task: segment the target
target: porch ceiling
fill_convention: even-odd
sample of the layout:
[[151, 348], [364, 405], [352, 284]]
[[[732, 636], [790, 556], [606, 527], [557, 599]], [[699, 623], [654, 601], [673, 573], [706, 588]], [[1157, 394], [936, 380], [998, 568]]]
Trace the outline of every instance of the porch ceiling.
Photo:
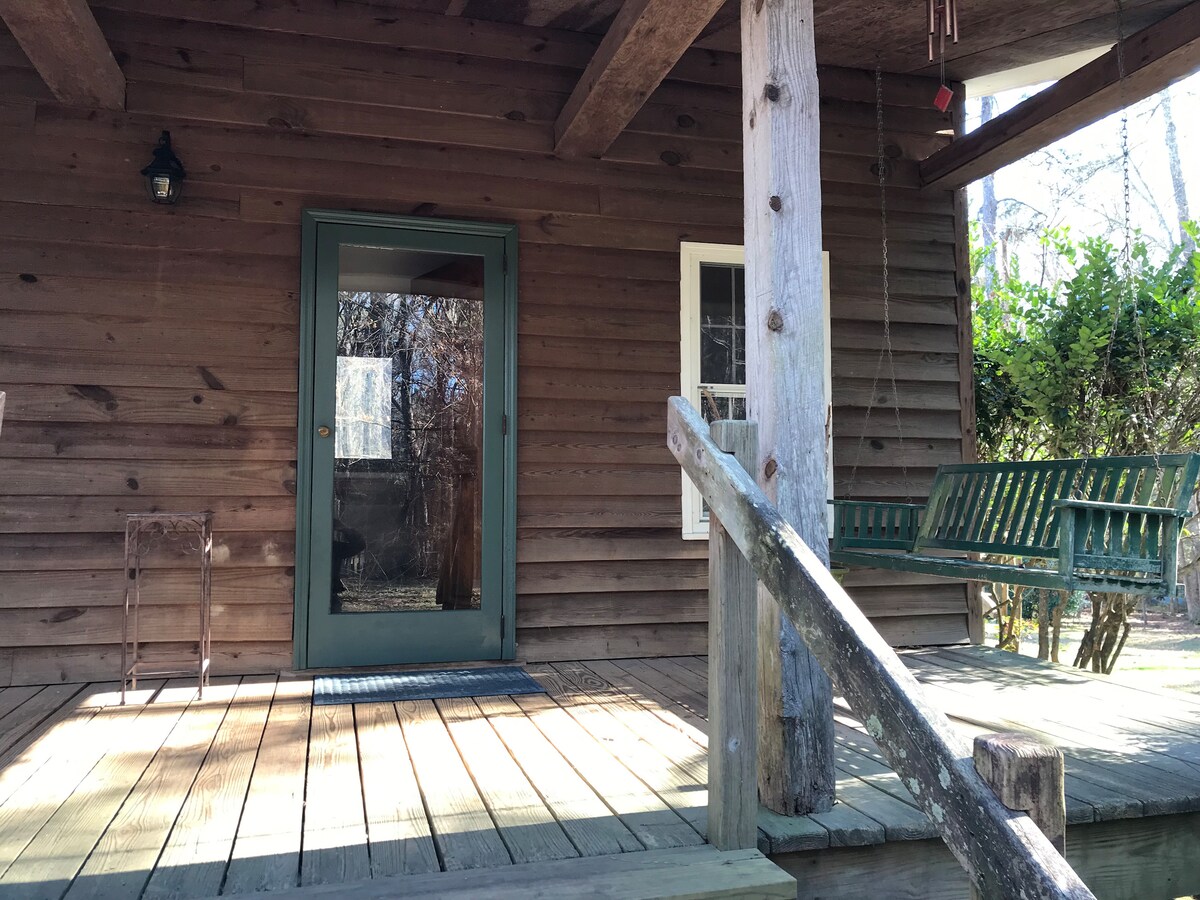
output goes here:
[[[960, 43], [948, 48], [947, 73], [954, 80], [966, 80], [1063, 56], [1070, 53], [1114, 44], [1117, 33], [1116, 0], [960, 0]], [[920, 0], [814, 0], [818, 63], [859, 68], [874, 68], [877, 52], [885, 71], [932, 74], [936, 69], [927, 62], [925, 4]], [[374, 0], [378, 4], [494, 21], [526, 24], [595, 33], [605, 33], [622, 0]], [[700, 48], [736, 52], [739, 45], [738, 0], [727, 0], [695, 44]], [[1186, 6], [1189, 0], [1126, 0], [1126, 33], [1137, 31]]]

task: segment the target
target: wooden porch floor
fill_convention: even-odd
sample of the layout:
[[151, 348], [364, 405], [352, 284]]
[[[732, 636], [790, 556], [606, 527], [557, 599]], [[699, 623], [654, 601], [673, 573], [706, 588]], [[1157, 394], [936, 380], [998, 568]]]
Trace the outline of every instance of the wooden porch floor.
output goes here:
[[[201, 702], [184, 682], [146, 684], [133, 705], [118, 708], [113, 684], [0, 689], [0, 898], [188, 898], [433, 872], [704, 844], [706, 796], [705, 661], [696, 657], [529, 666], [548, 694], [519, 697], [311, 707], [312, 679], [261, 677], [216, 680]], [[906, 659], [946, 711], [968, 732], [1020, 729], [1043, 734], [1067, 753], [1069, 819], [1079, 823], [1200, 810], [1200, 699], [1129, 688], [980, 648], [911, 652]], [[856, 720], [846, 713], [838, 721], [839, 804], [829, 813], [795, 820], [763, 814], [761, 849], [775, 854], [933, 837], [934, 831]]]

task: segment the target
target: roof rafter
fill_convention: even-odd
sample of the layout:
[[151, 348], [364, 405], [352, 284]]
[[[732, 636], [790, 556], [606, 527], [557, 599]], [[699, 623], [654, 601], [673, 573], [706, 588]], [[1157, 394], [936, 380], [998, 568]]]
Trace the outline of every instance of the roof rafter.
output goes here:
[[80, 0], [0, 0], [0, 15], [56, 99], [66, 105], [90, 108], [123, 109], [125, 100], [125, 79], [86, 1]]
[[920, 165], [921, 181], [926, 188], [960, 188], [1034, 152], [1124, 107], [1154, 94], [1179, 79], [1200, 69], [1200, 0], [1194, 0], [1180, 10], [1124, 40], [1124, 85], [1120, 76], [1119, 48], [1115, 46], [1108, 52], [924, 160]]
[[555, 151], [562, 156], [601, 156], [609, 147], [679, 60], [722, 5], [725, 0], [691, 0], [683, 4], [675, 0], [626, 0], [622, 6], [555, 123]]

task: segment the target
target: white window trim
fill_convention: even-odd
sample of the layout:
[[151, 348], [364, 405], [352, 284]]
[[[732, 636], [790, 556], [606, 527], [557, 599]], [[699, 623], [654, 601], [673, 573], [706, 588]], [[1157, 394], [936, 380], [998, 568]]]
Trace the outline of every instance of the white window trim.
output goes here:
[[[739, 245], [687, 242], [680, 243], [681, 322], [681, 395], [689, 400], [695, 408], [700, 409], [702, 388], [709, 389], [717, 397], [745, 398], [745, 386], [732, 384], [702, 384], [700, 380], [700, 268], [703, 263], [730, 265], [744, 265], [744, 248]], [[822, 252], [823, 274], [825, 366], [826, 434], [827, 494], [833, 498], [832, 403], [829, 253]], [[708, 539], [709, 527], [699, 492], [686, 474], [682, 474], [682, 537], [686, 540]], [[829, 529], [832, 536], [832, 508], [828, 516]]]

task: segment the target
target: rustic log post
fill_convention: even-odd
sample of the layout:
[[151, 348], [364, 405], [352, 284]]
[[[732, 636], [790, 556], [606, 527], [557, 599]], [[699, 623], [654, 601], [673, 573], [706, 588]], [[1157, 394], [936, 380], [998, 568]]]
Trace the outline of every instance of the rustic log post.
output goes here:
[[[748, 417], [758, 423], [760, 439], [759, 461], [752, 471], [764, 491], [817, 556], [828, 566], [826, 432], [828, 417], [824, 393], [824, 310], [821, 247], [819, 100], [814, 47], [812, 0], [742, 0], [741, 23], [742, 58]], [[791, 815], [830, 810], [834, 797], [832, 684], [770, 596], [759, 590], [760, 799], [775, 812]]]
[[[1060, 750], [1021, 733], [1002, 733], [975, 736], [973, 753], [975, 767], [981, 777], [993, 790], [1002, 804], [1009, 809], [1028, 813], [1033, 822], [1051, 842], [1060, 855], [1065, 857], [1066, 839], [1065, 776], [1063, 755]], [[972, 900], [977, 900], [979, 893], [974, 886], [971, 891]]]
[[[710, 516], [709, 555], [709, 711], [710, 730], [708, 765], [708, 841], [721, 850], [754, 849], [757, 845], [757, 755], [758, 741], [756, 673], [757, 643], [757, 581], [752, 568], [714, 514]], [[725, 420], [713, 423], [711, 431], [714, 442], [745, 467], [753, 467], [757, 458], [757, 427], [751, 422]]]

